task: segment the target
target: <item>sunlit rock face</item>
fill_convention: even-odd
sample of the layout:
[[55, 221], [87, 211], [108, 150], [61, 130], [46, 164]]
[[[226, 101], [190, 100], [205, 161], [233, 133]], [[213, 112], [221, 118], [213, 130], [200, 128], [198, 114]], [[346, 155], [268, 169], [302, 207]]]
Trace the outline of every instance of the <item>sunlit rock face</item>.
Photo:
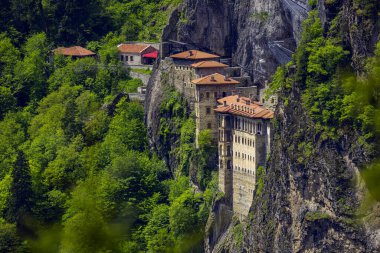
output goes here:
[[306, 17], [308, 8], [304, 1], [282, 0], [252, 0], [248, 1], [218, 0], [212, 1], [198, 0], [192, 1], [186, 0], [173, 15], [163, 34], [163, 42], [173, 40], [194, 45], [201, 49], [208, 50], [232, 59], [232, 64], [242, 66], [247, 74], [252, 75], [256, 83], [263, 83], [275, 70], [278, 65], [288, 62], [299, 38], [301, 21]]

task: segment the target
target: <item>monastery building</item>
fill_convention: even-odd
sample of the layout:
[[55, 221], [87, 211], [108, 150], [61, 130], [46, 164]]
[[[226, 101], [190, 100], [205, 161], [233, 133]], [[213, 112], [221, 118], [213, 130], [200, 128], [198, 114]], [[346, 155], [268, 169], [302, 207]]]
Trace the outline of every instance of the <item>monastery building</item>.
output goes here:
[[249, 98], [235, 95], [223, 98], [218, 100], [219, 105], [215, 110], [218, 120], [219, 138], [219, 189], [225, 193], [226, 199], [231, 201], [234, 213], [238, 215], [241, 219], [247, 216], [252, 202], [256, 181], [257, 168], [265, 165], [270, 146], [271, 126], [270, 120], [273, 118], [273, 112], [265, 108], [261, 103], [253, 101]]

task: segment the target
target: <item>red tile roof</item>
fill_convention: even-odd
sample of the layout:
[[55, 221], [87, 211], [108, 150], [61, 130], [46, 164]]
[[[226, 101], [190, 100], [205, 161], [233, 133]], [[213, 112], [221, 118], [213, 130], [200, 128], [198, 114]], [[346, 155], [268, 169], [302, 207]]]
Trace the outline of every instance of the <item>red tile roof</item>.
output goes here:
[[217, 73], [210, 75], [193, 80], [191, 82], [197, 85], [236, 85], [241, 83], [231, 78], [229, 78], [221, 74]]
[[228, 67], [228, 65], [215, 61], [200, 61], [202, 62], [195, 63], [191, 65], [194, 68], [224, 68]]
[[169, 56], [172, 58], [180, 59], [193, 60], [198, 60], [213, 59], [220, 58], [220, 56], [212, 54], [211, 54], [197, 50], [190, 50], [186, 51], [176, 54]]
[[118, 48], [119, 52], [126, 53], [132, 53], [139, 54], [143, 52], [146, 49], [152, 46], [145, 44], [121, 44], [117, 46], [119, 47]]
[[97, 55], [93, 52], [89, 50], [79, 46], [75, 46], [71, 47], [67, 47], [69, 48], [61, 47], [60, 47], [54, 50], [53, 51], [58, 54], [61, 54], [65, 56], [73, 56], [82, 57], [89, 56], [93, 56]]
[[245, 97], [241, 97], [237, 95], [232, 96], [226, 97], [218, 100], [219, 106], [213, 111], [221, 113], [226, 113], [241, 116], [252, 118], [271, 119], [274, 117], [274, 112], [264, 107], [261, 103], [257, 102], [252, 102], [250, 98]]

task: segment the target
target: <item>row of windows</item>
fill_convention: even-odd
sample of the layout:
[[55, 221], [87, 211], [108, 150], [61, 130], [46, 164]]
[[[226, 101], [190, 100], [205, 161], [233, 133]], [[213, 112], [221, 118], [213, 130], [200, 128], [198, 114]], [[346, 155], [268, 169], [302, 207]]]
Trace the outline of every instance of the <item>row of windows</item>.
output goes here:
[[231, 93], [229, 92], [203, 92], [205, 93], [200, 93], [200, 99], [207, 98], [207, 99], [209, 98], [213, 98], [217, 99], [231, 95]]
[[242, 137], [238, 136], [235, 135], [234, 142], [237, 143], [245, 145], [252, 147], [254, 147], [254, 140], [252, 139]]
[[259, 123], [255, 123], [250, 120], [242, 118], [235, 118], [233, 122], [233, 125], [234, 129], [241, 130], [254, 134], [253, 133], [261, 134], [262, 132], [262, 123], [258, 122]]
[[124, 62], [125, 60], [127, 63], [129, 58], [131, 60], [129, 61], [134, 61], [134, 57], [132, 56], [128, 56], [120, 55], [120, 61]]
[[244, 160], [254, 161], [254, 157], [250, 155], [244, 154], [246, 153], [235, 152], [235, 157], [238, 158], [242, 158]]
[[253, 169], [241, 168], [238, 166], [234, 166], [234, 171], [245, 173], [250, 175], [254, 175], [254, 171]]
[[190, 70], [193, 69], [189, 66], [176, 65], [175, 68], [177, 70]]
[[[188, 86], [186, 82], [184, 82], [184, 87], [186, 88]], [[190, 85], [189, 83], [190, 88], [193, 88], [193, 85], [190, 81]]]

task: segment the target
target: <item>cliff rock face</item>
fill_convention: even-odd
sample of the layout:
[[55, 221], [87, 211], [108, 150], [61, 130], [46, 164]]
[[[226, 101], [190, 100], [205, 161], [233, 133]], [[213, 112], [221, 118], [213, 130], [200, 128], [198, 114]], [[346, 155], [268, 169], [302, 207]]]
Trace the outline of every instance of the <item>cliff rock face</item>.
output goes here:
[[[292, 52], [295, 48], [299, 35], [301, 21], [306, 17], [304, 9], [300, 9], [298, 5], [290, 0], [185, 0], [172, 14], [167, 25], [163, 31], [162, 40], [164, 46], [171, 41], [176, 41], [189, 44], [203, 50], [210, 51], [231, 59], [232, 65], [240, 65], [246, 73], [253, 77], [255, 83], [260, 86], [274, 73], [277, 66], [288, 61]], [[161, 80], [162, 73], [167, 73], [169, 67], [161, 62], [155, 66], [153, 74], [147, 89], [146, 106], [146, 120], [151, 147], [158, 151], [158, 139], [159, 123], [160, 119], [159, 110], [163, 94], [163, 84]], [[297, 2], [306, 6], [306, 0], [301, 0]]]
[[[171, 40], [183, 42], [195, 45], [201, 49], [210, 51], [226, 57], [232, 58], [233, 65], [239, 65], [257, 81], [267, 78], [275, 69], [279, 62], [283, 63], [287, 61], [296, 44], [299, 35], [301, 20], [306, 17], [306, 10], [294, 10], [298, 5], [290, 0], [250, 0], [246, 1], [236, 0], [214, 0], [210, 1], [200, 0], [185, 0], [178, 10], [174, 12], [163, 34], [162, 41], [167, 42]], [[303, 4], [304, 0], [298, 2]]]
[[[349, 134], [337, 141], [322, 140], [315, 129], [313, 124], [300, 104], [300, 89], [295, 85], [289, 94], [279, 94], [280, 101], [276, 111], [275, 133], [271, 148], [271, 154], [262, 191], [254, 197], [249, 217], [242, 227], [243, 232], [237, 236], [234, 224], [227, 226], [225, 220], [232, 221], [230, 212], [224, 203], [215, 206], [207, 227], [205, 251], [210, 252], [380, 252], [379, 245], [375, 244], [380, 238], [378, 230], [355, 221], [354, 214], [362, 197], [357, 187], [359, 183], [355, 181], [358, 170], [357, 166], [371, 159], [357, 143], [357, 135]], [[308, 7], [305, 0], [184, 0], [183, 4], [172, 15], [163, 35], [163, 43], [172, 40], [187, 43], [231, 58], [233, 64], [239, 65], [258, 82], [268, 79], [278, 65], [286, 62], [296, 47], [300, 37], [301, 21], [306, 18]], [[352, 55], [352, 66], [359, 72], [363, 70], [364, 59], [372, 53], [379, 34], [379, 25], [377, 15], [379, 4], [374, 1], [375, 14], [371, 17], [361, 17], [357, 1], [350, 0], [320, 1], [318, 3], [322, 22], [327, 28], [342, 9], [338, 25], [345, 48], [350, 50]], [[159, 124], [158, 108], [162, 94], [161, 73], [165, 71], [165, 66], [158, 66], [148, 87], [146, 118], [151, 137], [151, 145], [155, 146], [155, 138]], [[298, 147], [311, 142], [312, 151], [305, 160], [305, 154]], [[285, 105], [280, 98], [286, 96], [289, 102]]]
[[[261, 194], [254, 197], [251, 212], [251, 218], [247, 220], [243, 248], [250, 252], [374, 252], [363, 227], [355, 222], [354, 213], [360, 202], [356, 191], [354, 179], [358, 170], [351, 161], [362, 161], [363, 150], [359, 146], [355, 146], [355, 136], [347, 136], [339, 142], [323, 141], [315, 132], [313, 124], [297, 101], [300, 101], [300, 95], [295, 87], [293, 91], [289, 96], [291, 101], [286, 107], [280, 102], [276, 115], [277, 123], [275, 138], [273, 142], [270, 161], [265, 178], [265, 183]], [[313, 143], [311, 154], [305, 155], [305, 151], [299, 148], [302, 143]], [[232, 246], [231, 251], [237, 251]]]

